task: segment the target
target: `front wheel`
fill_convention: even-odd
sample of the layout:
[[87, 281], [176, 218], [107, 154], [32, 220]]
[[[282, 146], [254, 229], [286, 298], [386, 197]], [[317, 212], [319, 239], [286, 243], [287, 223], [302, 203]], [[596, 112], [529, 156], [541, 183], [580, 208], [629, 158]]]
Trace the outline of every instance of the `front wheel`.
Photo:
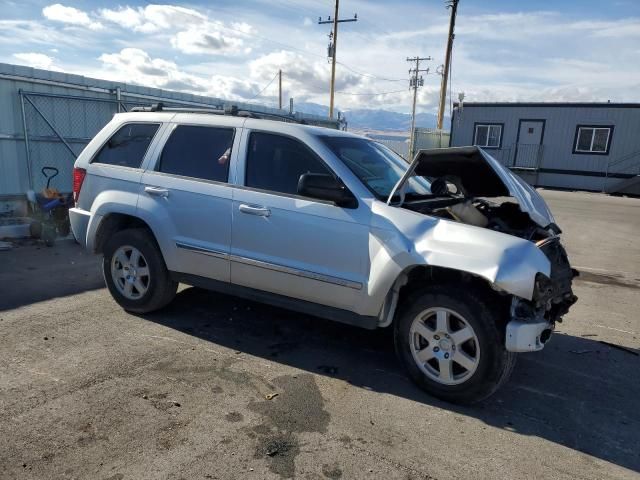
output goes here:
[[453, 285], [447, 286], [442, 285], [427, 288], [416, 293], [409, 298], [395, 323], [395, 343], [397, 354], [410, 376], [423, 390], [434, 396], [453, 403], [468, 404], [480, 401], [488, 397], [507, 381], [515, 364], [516, 354], [506, 350], [496, 322], [496, 313], [476, 292]]
[[114, 299], [126, 310], [138, 313], [147, 313], [161, 308], [168, 304], [175, 296], [178, 284], [171, 279], [163, 258], [154, 238], [144, 229], [127, 229], [115, 233], [107, 242], [104, 249], [103, 268], [103, 275], [108, 288]]

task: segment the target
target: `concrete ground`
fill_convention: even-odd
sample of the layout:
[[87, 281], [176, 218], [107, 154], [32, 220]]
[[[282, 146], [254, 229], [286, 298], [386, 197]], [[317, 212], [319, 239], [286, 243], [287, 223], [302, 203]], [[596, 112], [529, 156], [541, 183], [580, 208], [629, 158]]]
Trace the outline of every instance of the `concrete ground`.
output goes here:
[[583, 273], [574, 286], [579, 300], [542, 353], [520, 355], [512, 380], [492, 398], [475, 407], [455, 407], [427, 396], [406, 379], [396, 362], [388, 333], [365, 331], [193, 288], [183, 288], [170, 308], [152, 315], [136, 316], [122, 312], [103, 287], [97, 258], [86, 255], [73, 243], [63, 242], [50, 249], [27, 245], [0, 254], [0, 478], [175, 479], [301, 478], [468, 479], [580, 478], [599, 479], [640, 478], [640, 461], [640, 200], [581, 193], [542, 191], [555, 213], [573, 262]]

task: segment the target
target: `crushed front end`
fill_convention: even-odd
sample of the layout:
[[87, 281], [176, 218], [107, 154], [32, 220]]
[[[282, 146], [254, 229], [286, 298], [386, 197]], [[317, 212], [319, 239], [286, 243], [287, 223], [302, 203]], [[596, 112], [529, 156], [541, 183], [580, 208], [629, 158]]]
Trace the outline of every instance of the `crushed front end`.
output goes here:
[[542, 274], [537, 274], [532, 301], [514, 297], [512, 301], [511, 312], [511, 319], [506, 328], [506, 347], [508, 351], [521, 352], [541, 350], [553, 332], [556, 322], [561, 322], [563, 317], [577, 300], [572, 290], [572, 281], [579, 273], [571, 267], [565, 250], [558, 236], [553, 236], [537, 242], [537, 246], [544, 252], [551, 264], [550, 278]]

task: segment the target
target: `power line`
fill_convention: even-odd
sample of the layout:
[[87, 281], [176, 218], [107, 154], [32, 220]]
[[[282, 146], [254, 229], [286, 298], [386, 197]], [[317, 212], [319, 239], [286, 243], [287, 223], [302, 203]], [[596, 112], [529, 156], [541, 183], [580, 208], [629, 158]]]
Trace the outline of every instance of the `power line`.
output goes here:
[[250, 101], [256, 98], [262, 94], [273, 82], [279, 75], [279, 72], [277, 72], [268, 84], [254, 96], [248, 100]]
[[[291, 45], [281, 42], [272, 39], [255, 33], [248, 32], [225, 25], [221, 28], [240, 33], [244, 35], [250, 36], [278, 45], [287, 49], [299, 52], [311, 56], [322, 59], [326, 58], [325, 56]], [[356, 69], [340, 61], [335, 60], [337, 64], [339, 64], [345, 68], [358, 75], [371, 78], [382, 81], [397, 82], [403, 82], [407, 80], [403, 79], [388, 78], [382, 77]]]
[[385, 95], [404, 92], [407, 92], [406, 88], [401, 90], [397, 90], [384, 92], [362, 93], [349, 92], [341, 91], [336, 91], [336, 93], [339, 93], [343, 95], [362, 96], [372, 96]]
[[389, 78], [381, 77], [368, 73], [360, 71], [357, 70], [339, 61], [336, 62], [352, 72], [364, 77], [368, 77], [383, 81], [396, 82], [404, 82], [407, 80], [405, 79], [393, 79]]

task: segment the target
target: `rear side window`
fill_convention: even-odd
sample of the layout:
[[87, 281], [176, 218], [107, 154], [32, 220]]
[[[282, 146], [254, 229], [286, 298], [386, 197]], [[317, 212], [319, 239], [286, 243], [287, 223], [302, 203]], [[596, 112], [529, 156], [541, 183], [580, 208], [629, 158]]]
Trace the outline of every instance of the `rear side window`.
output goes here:
[[302, 143], [289, 137], [265, 133], [253, 132], [250, 136], [245, 179], [246, 186], [260, 189], [289, 194], [297, 194], [298, 181], [301, 175], [307, 173], [314, 173], [331, 174], [327, 167]]
[[163, 149], [158, 170], [165, 173], [200, 179], [222, 182], [228, 182], [229, 162], [235, 129], [200, 126], [179, 125], [175, 128]]
[[155, 134], [159, 127], [159, 124], [147, 124], [138, 123], [123, 125], [109, 140], [102, 148], [91, 163], [97, 163], [129, 167], [136, 168], [140, 167], [145, 154]]

